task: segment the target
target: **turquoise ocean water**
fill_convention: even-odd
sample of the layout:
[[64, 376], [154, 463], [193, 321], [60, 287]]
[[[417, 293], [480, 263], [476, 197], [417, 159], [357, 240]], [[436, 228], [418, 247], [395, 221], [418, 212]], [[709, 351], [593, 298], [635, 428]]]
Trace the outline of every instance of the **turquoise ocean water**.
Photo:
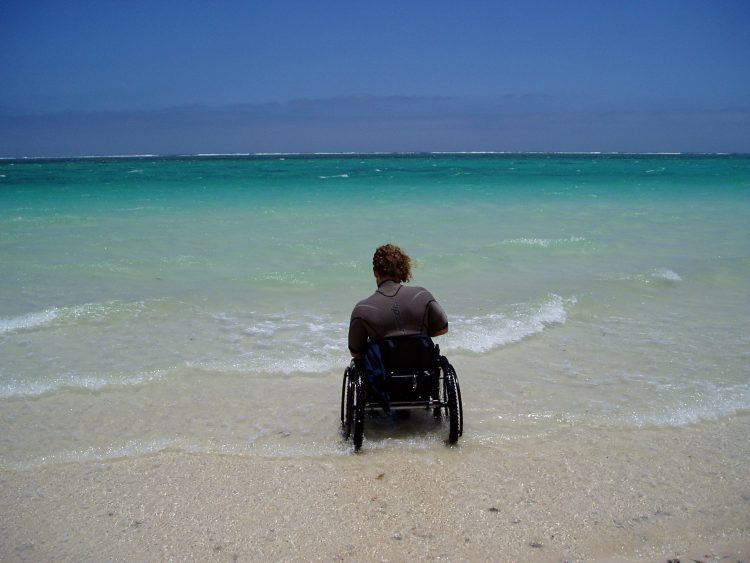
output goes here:
[[[349, 452], [337, 430], [341, 372], [348, 361], [346, 332], [352, 304], [374, 291], [370, 260], [375, 247], [388, 241], [401, 245], [417, 262], [413, 283], [428, 287], [449, 312], [451, 331], [438, 342], [460, 372], [467, 424], [461, 447], [482, 447], [570, 432], [583, 434], [611, 429], [670, 428], [748, 414], [750, 399], [750, 156], [678, 155], [435, 155], [296, 155], [0, 161], [0, 465], [8, 468], [147, 454], [166, 449], [246, 455], [336, 455]], [[366, 438], [370, 448], [442, 448], [443, 431], [418, 417], [395, 431], [384, 421], [371, 423]]]

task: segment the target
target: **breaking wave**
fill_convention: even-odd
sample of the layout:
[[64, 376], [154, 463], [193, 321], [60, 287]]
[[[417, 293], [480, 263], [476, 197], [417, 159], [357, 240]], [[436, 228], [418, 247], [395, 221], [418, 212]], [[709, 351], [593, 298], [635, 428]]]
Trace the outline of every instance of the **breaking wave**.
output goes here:
[[31, 329], [51, 323], [63, 314], [63, 310], [56, 308], [52, 308], [44, 311], [31, 313], [11, 318], [4, 318], [0, 319], [0, 334], [5, 333], [9, 333]]
[[542, 332], [550, 325], [566, 323], [567, 315], [567, 308], [577, 303], [575, 298], [565, 299], [558, 295], [552, 295], [539, 305], [520, 305], [516, 310], [506, 314], [501, 313], [470, 317], [458, 317], [451, 320], [451, 332], [446, 336], [444, 350], [465, 350], [477, 353], [486, 352]]
[[45, 310], [8, 318], [0, 318], [0, 334], [20, 332], [58, 324], [70, 321], [91, 320], [100, 320], [113, 314], [123, 313], [136, 314], [145, 308], [145, 302], [126, 303], [114, 301], [99, 303], [92, 303], [83, 305], [67, 307], [52, 307]]
[[[55, 342], [53, 355], [63, 353], [62, 360], [53, 362], [46, 356], [5, 365], [0, 374], [0, 398], [42, 395], [61, 390], [82, 390], [95, 392], [113, 386], [135, 387], [165, 378], [180, 377], [193, 371], [235, 374], [241, 377], [306, 376], [325, 376], [344, 367], [351, 360], [346, 347], [349, 320], [330, 313], [232, 311], [222, 312], [192, 308], [185, 309], [172, 302], [153, 310], [153, 303], [126, 303], [113, 302], [66, 308], [57, 308], [4, 320], [0, 328], [11, 339], [15, 333], [42, 329], [55, 332], [42, 336]], [[577, 300], [553, 294], [537, 303], [524, 303], [482, 315], [450, 315], [450, 333], [436, 341], [446, 353], [461, 351], [482, 354], [540, 333], [553, 325], [565, 323], [569, 309]], [[122, 341], [148, 342], [148, 349], [139, 354], [134, 348], [130, 358], [121, 346]], [[83, 355], [65, 350], [75, 350], [80, 339], [87, 339], [94, 354]], [[111, 350], [110, 354], [96, 354], [100, 350]], [[207, 335], [196, 340], [196, 334]]]
[[141, 385], [162, 379], [166, 373], [163, 369], [150, 372], [145, 372], [132, 375], [116, 376], [89, 375], [70, 373], [65, 373], [51, 379], [46, 379], [35, 381], [19, 381], [13, 378], [2, 377], [0, 384], [0, 398], [33, 397], [67, 389], [72, 390], [98, 391], [109, 388], [120, 386], [124, 387]]

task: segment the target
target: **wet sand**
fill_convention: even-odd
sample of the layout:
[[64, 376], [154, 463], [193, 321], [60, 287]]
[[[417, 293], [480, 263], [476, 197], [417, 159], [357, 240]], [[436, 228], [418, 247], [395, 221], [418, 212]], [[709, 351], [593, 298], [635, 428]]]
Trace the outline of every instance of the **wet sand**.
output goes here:
[[750, 415], [678, 428], [603, 432], [581, 441], [574, 430], [546, 443], [511, 441], [502, 446], [439, 447], [416, 451], [379, 447], [351, 455], [290, 458], [186, 453], [175, 451], [113, 461], [59, 464], [0, 474], [0, 559], [4, 561], [179, 561], [338, 560], [351, 561], [433, 559], [458, 561], [750, 561], [750, 482], [748, 478]]

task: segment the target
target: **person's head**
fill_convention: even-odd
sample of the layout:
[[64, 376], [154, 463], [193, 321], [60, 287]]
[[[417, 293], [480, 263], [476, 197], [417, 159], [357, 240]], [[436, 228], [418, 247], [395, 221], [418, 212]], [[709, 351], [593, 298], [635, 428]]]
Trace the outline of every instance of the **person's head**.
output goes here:
[[377, 248], [373, 257], [373, 271], [376, 276], [381, 279], [392, 279], [398, 282], [408, 282], [411, 278], [411, 258], [397, 246], [392, 244], [386, 244]]

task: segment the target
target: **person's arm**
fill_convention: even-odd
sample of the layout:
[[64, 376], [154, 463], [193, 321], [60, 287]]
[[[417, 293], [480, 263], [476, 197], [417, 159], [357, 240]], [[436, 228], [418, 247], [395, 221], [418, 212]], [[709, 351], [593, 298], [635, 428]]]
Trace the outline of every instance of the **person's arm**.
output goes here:
[[355, 358], [363, 357], [366, 348], [367, 340], [367, 333], [363, 325], [362, 320], [356, 313], [357, 309], [355, 307], [350, 320], [348, 335], [348, 348], [352, 357]]
[[429, 335], [430, 337], [434, 337], [443, 335], [447, 333], [448, 333], [448, 326], [447, 325], [442, 329], [438, 329], [440, 330], [430, 332]]
[[428, 336], [433, 337], [443, 335], [448, 332], [448, 321], [447, 316], [444, 310], [434, 299], [428, 304], [427, 320]]

